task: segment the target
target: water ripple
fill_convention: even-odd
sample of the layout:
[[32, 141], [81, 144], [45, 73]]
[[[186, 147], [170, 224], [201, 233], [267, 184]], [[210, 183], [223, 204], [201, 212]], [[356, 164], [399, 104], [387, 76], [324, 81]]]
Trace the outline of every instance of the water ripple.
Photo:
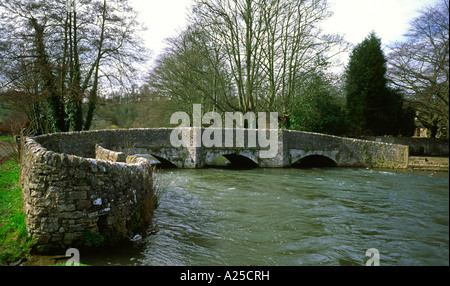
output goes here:
[[144, 265], [364, 265], [366, 249], [379, 248], [382, 265], [449, 265], [449, 221], [448, 176], [434, 176], [386, 171], [335, 168], [307, 170], [287, 169], [262, 169], [239, 171], [214, 169], [208, 170], [179, 170], [162, 172], [161, 179], [167, 190], [162, 198], [154, 219], [160, 228], [159, 232], [146, 238], [141, 249], [130, 252], [129, 256], [123, 255], [123, 264]]

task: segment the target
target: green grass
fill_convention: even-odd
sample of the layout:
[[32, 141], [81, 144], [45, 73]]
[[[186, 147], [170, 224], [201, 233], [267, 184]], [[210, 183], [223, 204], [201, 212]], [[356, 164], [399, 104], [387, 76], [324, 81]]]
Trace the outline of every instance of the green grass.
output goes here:
[[8, 136], [0, 136], [0, 141], [5, 141], [14, 142], [14, 139], [12, 137]]
[[18, 184], [20, 173], [20, 167], [13, 159], [0, 166], [0, 264], [3, 264], [15, 261], [22, 257], [29, 255], [31, 248], [31, 241], [28, 237], [25, 224], [25, 215], [23, 211], [23, 201], [21, 189]]

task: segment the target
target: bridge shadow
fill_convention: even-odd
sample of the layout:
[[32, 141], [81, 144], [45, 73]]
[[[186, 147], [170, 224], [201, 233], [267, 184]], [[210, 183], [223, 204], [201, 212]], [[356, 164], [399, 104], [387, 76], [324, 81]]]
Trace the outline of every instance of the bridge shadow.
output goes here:
[[[225, 169], [236, 170], [249, 170], [258, 168], [258, 164], [246, 156], [235, 154], [227, 154], [218, 157], [206, 163], [204, 167], [207, 168]], [[337, 163], [332, 159], [328, 157], [320, 155], [309, 155], [293, 163], [289, 168], [307, 169], [320, 168], [329, 168], [338, 167]], [[166, 159], [152, 154], [140, 155], [146, 158], [158, 169], [176, 169], [178, 166]]]
[[139, 156], [145, 158], [153, 165], [158, 169], [174, 169], [178, 168], [175, 164], [161, 157], [151, 154], [141, 154], [137, 156]]
[[160, 169], [174, 169], [179, 168], [176, 165], [171, 162], [170, 161], [158, 156], [152, 155], [153, 157], [159, 161], [160, 162], [156, 164], [156, 167]]
[[329, 158], [325, 156], [317, 155], [310, 155], [312, 156], [307, 156], [299, 160], [290, 166], [292, 168], [308, 169], [315, 168], [329, 168], [336, 167], [338, 166], [336, 162], [330, 158]]
[[219, 157], [211, 161], [206, 163], [205, 167], [208, 168], [230, 169], [233, 170], [247, 170], [254, 169], [258, 167], [258, 164], [256, 163], [252, 160], [244, 156], [239, 155], [235, 154], [228, 154]]

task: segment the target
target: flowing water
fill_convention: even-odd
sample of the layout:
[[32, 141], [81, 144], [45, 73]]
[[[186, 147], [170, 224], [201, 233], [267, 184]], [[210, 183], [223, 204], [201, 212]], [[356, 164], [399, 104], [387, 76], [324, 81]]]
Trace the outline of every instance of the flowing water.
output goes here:
[[92, 265], [179, 265], [183, 266], [212, 265], [242, 266], [301, 265], [364, 265], [368, 259], [365, 252], [372, 247], [380, 252], [380, 265], [449, 265], [449, 173], [439, 174], [339, 168], [322, 169], [265, 169], [243, 170], [210, 169], [188, 170], [166, 170], [161, 172], [160, 179], [164, 188], [159, 207], [155, 213], [153, 226], [158, 225], [160, 231], [152, 235], [144, 235], [143, 239], [131, 246], [112, 250], [106, 253], [82, 256], [82, 262]]

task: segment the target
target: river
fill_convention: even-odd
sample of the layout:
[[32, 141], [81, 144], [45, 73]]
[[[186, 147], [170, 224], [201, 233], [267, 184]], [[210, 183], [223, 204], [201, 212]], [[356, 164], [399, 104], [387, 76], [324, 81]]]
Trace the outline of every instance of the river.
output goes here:
[[163, 189], [152, 227], [158, 226], [159, 232], [147, 236], [130, 246], [95, 255], [81, 254], [82, 262], [92, 265], [130, 265], [225, 266], [356, 265], [364, 265], [370, 257], [366, 257], [366, 250], [374, 248], [379, 252], [380, 265], [449, 265], [449, 173], [435, 174], [397, 171], [338, 168], [318, 169], [265, 169], [243, 170], [209, 169], [185, 170], [163, 170], [159, 175], [160, 185]]

